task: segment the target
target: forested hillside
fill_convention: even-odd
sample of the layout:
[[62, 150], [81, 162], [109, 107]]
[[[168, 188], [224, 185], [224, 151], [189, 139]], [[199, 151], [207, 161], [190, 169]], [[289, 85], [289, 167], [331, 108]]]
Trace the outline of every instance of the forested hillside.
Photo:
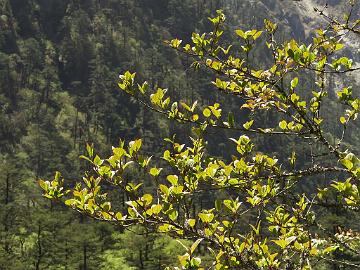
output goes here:
[[[242, 105], [242, 100], [231, 97], [220, 97], [212, 88], [207, 71], [200, 70], [196, 72], [188, 66], [193, 62], [186, 55], [178, 54], [163, 42], [177, 37], [188, 43], [194, 30], [201, 32], [212, 28], [208, 18], [222, 8], [228, 17], [226, 28], [231, 31], [239, 27], [261, 27], [266, 17], [282, 23], [279, 31], [284, 39], [294, 38], [305, 42], [312, 38], [308, 26], [319, 18], [312, 17], [309, 6], [327, 1], [307, 1], [301, 2], [269, 0], [260, 1], [220, 0], [0, 0], [0, 236], [0, 269], [65, 269], [69, 270], [112, 269], [136, 270], [141, 269], [163, 269], [166, 264], [176, 264], [179, 246], [177, 242], [165, 236], [155, 236], [137, 227], [129, 231], [109, 224], [95, 221], [43, 198], [37, 183], [38, 179], [50, 179], [55, 171], [61, 171], [66, 179], [77, 180], [89, 166], [78, 157], [86, 152], [86, 144], [93, 144], [97, 152], [104, 154], [110, 153], [112, 145], [117, 145], [120, 138], [128, 140], [142, 138], [146, 153], [157, 159], [164, 143], [163, 138], [177, 132], [179, 137], [188, 140], [191, 125], [176, 123], [142, 106], [135, 105], [136, 101], [118, 90], [118, 75], [126, 70], [135, 70], [140, 79], [147, 79], [152, 88], [161, 87], [168, 88], [171, 96], [190, 103], [198, 99], [205, 104], [223, 98], [231, 110]], [[255, 139], [259, 145], [259, 151], [288, 154], [295, 149], [304, 147], [305, 143], [294, 142], [292, 138], [278, 140], [271, 137], [260, 137]], [[208, 150], [217, 156], [230, 151], [227, 144], [222, 143], [224, 134], [229, 137], [234, 133], [225, 130], [209, 132], [211, 144]], [[265, 122], [274, 120], [271, 114], [260, 115], [247, 113], [234, 116], [244, 122], [254, 119]], [[266, 63], [268, 57], [258, 48], [251, 57], [255, 66], [260, 58]], [[347, 219], [347, 215], [330, 211], [326, 217], [330, 223], [337, 219]], [[355, 132], [348, 137], [349, 144], [359, 145], [359, 137]], [[345, 84], [334, 76], [328, 76], [333, 85]], [[226, 36], [228, 44], [234, 43], [235, 37]], [[329, 1], [331, 8], [337, 7], [339, 1]], [[298, 163], [309, 162], [305, 153]], [[125, 204], [126, 197], [115, 198], [121, 204]], [[134, 171], [133, 176], [143, 177], [142, 171]], [[208, 199], [205, 195], [199, 206], [206, 205]], [[329, 107], [328, 111], [331, 116], [335, 107]], [[283, 149], [283, 144], [290, 145], [290, 149]], [[203, 249], [202, 254], [206, 261], [206, 253]], [[352, 81], [353, 77], [349, 76], [345, 80]]]
[[[154, 239], [146, 238], [149, 244], [143, 247], [144, 237], [134, 238], [131, 233], [120, 235], [117, 228], [88, 220], [70, 211], [49, 203], [42, 198], [36, 179], [50, 177], [55, 170], [61, 170], [67, 177], [75, 179], [80, 176], [79, 171], [84, 168], [78, 157], [83, 153], [86, 143], [93, 143], [99, 151], [107, 151], [122, 138], [128, 139], [143, 136], [147, 137], [149, 151], [155, 152], [161, 141], [159, 135], [167, 135], [171, 128], [166, 120], [143, 109], [139, 109], [126, 97], [118, 91], [116, 86], [118, 74], [132, 67], [155, 84], [168, 85], [174, 92], [179, 91], [183, 97], [190, 97], [195, 89], [204, 88], [201, 83], [191, 82], [192, 73], [184, 71], [182, 63], [188, 63], [163, 45], [163, 41], [174, 36], [189, 37], [193, 29], [206, 27], [208, 15], [221, 5], [218, 1], [62, 1], [15, 1], [1, 0], [0, 5], [1, 22], [0, 43], [0, 96], [1, 112], [0, 116], [1, 182], [1, 269], [94, 269], [103, 264], [102, 269], [118, 269], [120, 264], [123, 270], [128, 263], [130, 269], [158, 269], [171, 255], [171, 245], [164, 239], [157, 240], [155, 247], [149, 251]], [[164, 258], [153, 259], [158, 248], [167, 250]], [[120, 239], [127, 241], [125, 246]]]

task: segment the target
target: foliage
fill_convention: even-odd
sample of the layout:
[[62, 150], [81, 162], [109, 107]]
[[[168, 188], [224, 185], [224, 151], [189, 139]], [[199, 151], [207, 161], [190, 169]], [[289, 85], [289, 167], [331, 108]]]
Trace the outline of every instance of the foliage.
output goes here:
[[[146, 152], [156, 152], [156, 147], [162, 143], [161, 137], [168, 136], [169, 125], [167, 121], [146, 113], [142, 109], [132, 105], [117, 89], [115, 81], [118, 73], [130, 67], [136, 67], [139, 76], [150, 77], [149, 83], [167, 85], [172, 88], [183, 87], [185, 74], [181, 68], [183, 59], [164, 46], [162, 41], [175, 32], [175, 26], [187, 13], [187, 23], [176, 29], [177, 33], [188, 34], [190, 25], [198, 24], [199, 29], [203, 28], [198, 18], [206, 17], [212, 1], [203, 4], [203, 8], [196, 11], [192, 0], [174, 1], [170, 4], [151, 1], [110, 0], [106, 1], [33, 0], [0, 0], [0, 168], [1, 172], [0, 179], [0, 268], [15, 270], [20, 269], [96, 269], [107, 260], [104, 252], [116, 254], [115, 241], [110, 237], [117, 229], [114, 225], [102, 226], [78, 215], [58, 204], [43, 199], [36, 178], [50, 178], [53, 171], [60, 170], [67, 179], [78, 179], [89, 165], [77, 159], [85, 148], [86, 142], [95, 144], [99, 153], [108, 153], [111, 145], [118, 142], [118, 137], [128, 138], [142, 136], [147, 144]], [[161, 12], [168, 25], [162, 25], [154, 15]], [[186, 82], [188, 96], [193, 88], [192, 82]], [[158, 262], [149, 262], [147, 266], [156, 269]], [[164, 78], [165, 72], [179, 74]], [[184, 4], [181, 8], [173, 9], [180, 3]], [[134, 242], [134, 249], [141, 246]], [[119, 200], [126, 199], [120, 196]]]
[[[294, 40], [280, 42], [277, 33], [277, 24], [265, 19], [263, 29], [235, 30], [239, 44], [223, 45], [225, 15], [220, 11], [210, 20], [214, 30], [203, 34], [193, 33], [190, 43], [183, 45], [181, 40], [173, 39], [167, 43], [180, 53], [194, 58], [192, 66], [197, 69], [204, 68], [216, 74], [212, 83], [219, 92], [242, 98], [240, 110], [260, 114], [274, 114], [273, 121], [263, 122], [250, 119], [240, 122], [233, 108], [228, 108], [219, 100], [210, 104], [202, 104], [201, 100], [190, 103], [182, 100], [174, 101], [168, 90], [158, 87], [150, 91], [151, 84], [138, 82], [136, 74], [128, 71], [120, 75], [119, 88], [143, 105], [181, 123], [192, 123], [192, 136], [189, 142], [181, 142], [174, 136], [165, 140], [169, 145], [161, 157], [166, 164], [153, 164], [151, 158], [142, 153], [142, 139], [127, 142], [121, 141], [119, 146], [113, 147], [111, 155], [103, 158], [96, 154], [92, 145], [87, 145], [87, 154], [81, 158], [88, 160], [91, 167], [73, 189], [67, 189], [59, 172], [52, 181], [39, 180], [47, 198], [60, 200], [73, 209], [97, 219], [116, 223], [125, 229], [138, 223], [151, 231], [168, 234], [176, 238], [185, 238], [193, 240], [192, 245], [184, 245], [187, 251], [185, 255], [179, 257], [180, 266], [174, 269], [310, 269], [322, 261], [352, 267], [358, 267], [360, 242], [357, 225], [339, 220], [331, 226], [323, 217], [323, 212], [342, 211], [355, 216], [360, 207], [360, 162], [351, 143], [346, 141], [346, 136], [358, 116], [360, 101], [355, 96], [350, 85], [346, 85], [336, 90], [337, 100], [332, 99], [326, 80], [328, 74], [340, 75], [358, 70], [344, 53], [346, 37], [359, 34], [359, 19], [351, 17], [355, 4], [350, 2], [350, 11], [343, 21], [326, 14], [322, 9], [317, 12], [329, 22], [325, 27], [314, 31], [312, 41], [304, 45]], [[294, 151], [287, 156], [276, 156], [271, 153], [257, 152], [253, 136], [291, 137], [301, 145], [311, 145], [311, 152]], [[216, 156], [209, 154], [207, 136], [212, 129], [223, 129], [236, 132], [237, 136], [230, 139], [236, 150], [232, 155]], [[258, 62], [253, 65], [249, 60], [255, 47], [259, 47], [272, 57], [272, 64]], [[127, 195], [126, 205], [122, 206], [107, 197], [108, 185]], [[203, 262], [197, 252], [201, 246], [206, 246], [211, 259]], [[338, 116], [325, 114], [326, 108], [332, 108], [334, 103], [338, 103], [337, 108], [342, 108]], [[131, 177], [135, 168], [148, 174], [139, 179]], [[144, 180], [150, 178], [156, 185], [155, 189], [144, 188]], [[308, 78], [314, 81], [313, 88], [309, 89], [303, 82]], [[340, 126], [340, 135], [332, 129], [330, 125]], [[298, 162], [298, 156], [305, 156], [308, 162]], [[207, 202], [198, 207], [204, 195], [208, 198]], [[309, 190], [303, 192], [302, 187], [310, 182]], [[325, 175], [326, 181], [321, 180]]]

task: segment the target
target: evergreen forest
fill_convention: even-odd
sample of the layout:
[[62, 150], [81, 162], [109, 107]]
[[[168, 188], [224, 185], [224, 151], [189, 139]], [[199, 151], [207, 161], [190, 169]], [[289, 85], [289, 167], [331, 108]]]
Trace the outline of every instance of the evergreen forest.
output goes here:
[[[134, 270], [187, 269], [300, 269], [336, 270], [360, 268], [360, 234], [352, 232], [360, 231], [360, 168], [359, 158], [360, 132], [355, 103], [360, 82], [356, 64], [359, 60], [360, 37], [358, 27], [360, 20], [348, 29], [351, 18], [341, 26], [353, 33], [336, 41], [334, 52], [344, 47], [344, 57], [332, 61], [335, 72], [312, 73], [299, 69], [280, 82], [298, 91], [311, 104], [311, 92], [326, 85], [328, 99], [326, 107], [322, 107], [326, 131], [312, 144], [306, 138], [291, 136], [297, 129], [296, 122], [285, 121], [270, 109], [262, 112], [240, 95], [231, 95], [221, 80], [214, 79], [214, 72], [194, 61], [193, 56], [201, 56], [202, 50], [190, 54], [180, 52], [178, 41], [185, 44], [200, 40], [194, 33], [218, 33], [213, 28], [225, 13], [222, 37], [226, 49], [245, 52], [246, 65], [255, 69], [272, 63], [272, 56], [264, 49], [271, 41], [264, 39], [255, 47], [258, 32], [246, 32], [237, 29], [262, 29], [267, 19], [277, 24], [276, 37], [281, 43], [291, 39], [301, 44], [312, 43], [318, 33], [315, 28], [335, 24], [350, 9], [353, 14], [360, 14], [360, 6], [357, 1], [335, 0], [140, 0], [0, 0], [0, 270], [96, 270]], [[267, 261], [261, 267], [259, 258], [255, 266], [245, 260], [244, 265], [212, 266], [211, 245], [201, 238], [194, 246], [194, 238], [180, 233], [154, 233], [154, 229], [142, 225], [121, 226], [109, 218], [96, 218], [70, 203], [66, 206], [53, 195], [42, 194], [50, 188], [43, 183], [59, 171], [65, 180], [63, 188], [73, 188], [92, 167], [102, 165], [91, 157], [108, 156], [115, 152], [114, 147], [133, 141], [129, 148], [141, 142], [141, 151], [160, 167], [170, 160], [163, 153], [170, 143], [179, 147], [174, 141], [192, 144], [200, 133], [204, 137], [209, 165], [215, 158], [235, 163], [236, 155], [254, 151], [259, 158], [263, 152], [270, 157], [276, 156], [283, 165], [276, 168], [308, 174], [308, 180], [296, 184], [296, 190], [275, 202], [286, 206], [298, 199], [297, 194], [304, 194], [305, 201], [312, 206], [311, 194], [352, 169], [354, 185], [331, 184], [339, 191], [351, 193], [336, 197], [335, 203], [320, 212], [321, 202], [313, 208], [320, 213], [317, 219], [324, 229], [345, 237], [344, 244], [340, 243], [317, 256], [311, 269], [309, 261], [294, 264], [286, 250], [286, 268], [279, 260]], [[192, 203], [191, 212], [200, 217], [206, 232], [213, 218], [213, 203], [232, 197], [232, 204], [243, 198], [234, 191], [211, 190], [203, 183], [204, 190]], [[130, 167], [126, 175], [141, 182], [144, 193], [154, 194], [161, 169], [154, 167], [146, 174], [147, 160], [140, 160], [144, 166]], [[197, 129], [197, 116], [178, 113], [177, 103], [167, 112], [161, 102], [165, 93], [191, 113], [198, 104], [222, 104], [222, 111], [217, 105], [206, 107], [199, 115], [212, 120], [205, 121], [210, 127], [202, 134], [203, 124]], [[161, 89], [151, 96], [152, 107], [138, 98], [126, 85], [130, 80], [128, 70], [136, 73], [136, 81], [147, 81], [147, 88]], [[120, 210], [133, 201], [130, 193], [118, 193], [110, 183], [101, 187]], [[285, 134], [277, 137], [262, 127], [251, 138], [255, 148], [243, 137], [237, 140], [243, 131], [252, 130], [256, 128], [274, 124]], [[341, 144], [352, 153], [334, 148], [330, 152], [339, 152], [335, 164], [323, 153], [322, 138], [332, 145]], [[245, 230], [245, 223], [255, 221], [263, 213], [247, 211], [236, 230]], [[180, 203], [177, 210], [170, 208], [166, 214], [174, 222], [182, 212]], [[163, 169], [168, 175], [167, 180], [175, 186], [174, 169]], [[296, 242], [291, 235], [289, 243], [273, 242], [284, 249]], [[191, 245], [190, 258], [178, 257]], [[342, 110], [350, 104], [355, 110], [342, 116]], [[204, 265], [200, 267], [192, 255], [194, 249]], [[226, 117], [225, 124], [217, 125], [220, 112]], [[251, 209], [256, 208], [258, 203], [248, 200]], [[234, 123], [240, 123], [244, 130], [236, 129]], [[196, 167], [193, 160], [185, 166]], [[340, 207], [344, 197], [348, 205]], [[352, 248], [344, 252], [342, 245]], [[298, 176], [287, 174], [293, 180]], [[348, 203], [349, 197], [357, 203]], [[338, 170], [339, 163], [346, 167]], [[319, 90], [318, 105], [322, 96]], [[339, 96], [343, 104], [336, 102]], [[323, 233], [315, 230], [315, 236]], [[332, 201], [325, 196], [326, 203]]]

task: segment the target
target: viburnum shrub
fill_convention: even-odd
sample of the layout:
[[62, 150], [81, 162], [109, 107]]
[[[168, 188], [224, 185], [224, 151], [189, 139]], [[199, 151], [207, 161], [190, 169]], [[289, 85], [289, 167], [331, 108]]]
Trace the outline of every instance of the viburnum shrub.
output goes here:
[[[192, 246], [184, 246], [187, 254], [180, 253], [178, 266], [168, 266], [172, 269], [310, 269], [322, 262], [345, 267], [359, 267], [360, 256], [360, 236], [357, 225], [349, 226], [347, 220], [339, 219], [335, 225], [323, 218], [323, 213], [333, 211], [355, 217], [360, 211], [360, 161], [355, 153], [357, 149], [347, 138], [360, 109], [360, 101], [356, 98], [350, 85], [345, 85], [345, 79], [331, 88], [326, 79], [335, 75], [341, 79], [359, 70], [345, 52], [355, 50], [345, 42], [360, 35], [360, 19], [351, 14], [356, 4], [350, 3], [350, 12], [341, 20], [326, 14], [324, 10], [316, 10], [327, 22], [324, 27], [313, 31], [312, 42], [303, 45], [294, 40], [280, 42], [277, 36], [277, 24], [265, 19], [263, 29], [235, 30], [238, 43], [228, 46], [223, 45], [225, 15], [220, 11], [211, 19], [213, 30], [204, 34], [193, 33], [190, 45], [178, 39], [169, 40], [168, 45], [179, 52], [193, 58], [193, 67], [214, 71], [213, 87], [219, 92], [239, 98], [242, 102], [239, 110], [260, 114], [273, 113], [272, 121], [261, 121], [249, 118], [241, 122], [233, 111], [225, 113], [225, 105], [220, 100], [213, 104], [203, 104], [201, 100], [190, 103], [175, 100], [162, 88], [151, 89], [146, 82], [138, 82], [136, 74], [128, 71], [120, 75], [119, 88], [138, 101], [139, 106], [145, 106], [175, 121], [192, 124], [192, 135], [190, 143], [184, 144], [175, 137], [167, 138], [168, 148], [164, 149], [161, 164], [142, 154], [142, 140], [138, 139], [113, 147], [111, 156], [99, 157], [92, 146], [87, 145], [87, 154], [81, 157], [88, 161], [90, 168], [72, 189], [66, 188], [59, 172], [52, 181], [39, 180], [46, 198], [59, 200], [71, 208], [96, 219], [114, 223], [125, 228], [135, 225], [142, 225], [150, 232], [168, 234], [178, 239], [189, 239], [193, 241]], [[292, 151], [290, 155], [277, 157], [272, 153], [255, 151], [254, 135], [292, 138], [293, 141], [313, 146], [310, 154], [306, 147]], [[237, 137], [231, 139], [235, 154], [221, 157], [209, 155], [206, 135], [208, 130], [215, 128], [232, 131]], [[141, 168], [153, 182], [154, 189], [144, 188], [144, 179], [132, 178], [135, 167]], [[107, 197], [109, 184], [113, 190], [126, 194], [125, 206]], [[257, 47], [271, 60], [262, 63], [260, 58], [255, 65], [248, 59]], [[199, 244], [206, 250], [206, 260], [200, 259]], [[207, 196], [207, 203], [200, 209], [199, 202], [202, 196]], [[308, 158], [308, 162], [298, 162], [300, 155]], [[337, 108], [337, 113], [328, 114], [331, 108]], [[317, 181], [325, 176], [327, 181]]]

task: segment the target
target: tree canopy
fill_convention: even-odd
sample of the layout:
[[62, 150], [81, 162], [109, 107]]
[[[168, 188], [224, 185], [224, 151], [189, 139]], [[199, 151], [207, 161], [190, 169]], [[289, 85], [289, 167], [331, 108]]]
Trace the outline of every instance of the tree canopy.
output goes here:
[[[62, 201], [71, 208], [96, 219], [114, 223], [125, 229], [140, 224], [147, 233], [165, 233], [177, 239], [189, 239], [192, 243], [184, 242], [185, 255], [179, 256], [180, 266], [170, 265], [170, 269], [312, 269], [322, 264], [346, 267], [360, 267], [360, 235], [357, 215], [360, 205], [360, 161], [357, 155], [357, 141], [352, 139], [360, 104], [351, 86], [352, 75], [359, 69], [349, 55], [355, 48], [348, 40], [358, 40], [360, 29], [360, 19], [355, 16], [357, 8], [355, 1], [349, 1], [349, 10], [343, 17], [329, 14], [324, 10], [316, 10], [328, 24], [312, 31], [310, 42], [302, 43], [292, 39], [284, 42], [277, 34], [278, 25], [267, 18], [262, 29], [235, 29], [236, 42], [223, 37], [229, 34], [224, 13], [219, 10], [215, 17], [211, 17], [212, 30], [204, 33], [193, 33], [188, 43], [175, 38], [167, 42], [172, 49], [193, 59], [191, 66], [195, 69], [213, 74], [211, 83], [219, 95], [214, 103], [206, 103], [206, 99], [188, 100], [169, 94], [170, 90], [159, 87], [155, 84], [141, 81], [135, 73], [127, 71], [120, 75], [118, 85], [137, 105], [159, 113], [179, 123], [191, 126], [191, 137], [179, 139], [175, 134], [165, 139], [168, 145], [161, 156], [149, 156], [142, 152], [143, 144], [140, 138], [114, 146], [109, 156], [101, 157], [89, 143], [84, 158], [90, 167], [79, 182], [70, 189], [58, 171], [52, 181], [39, 180], [45, 197]], [[222, 152], [211, 144], [218, 129], [228, 136], [215, 139], [234, 146], [230, 151]], [[117, 192], [126, 197], [122, 202], [116, 199]], [[263, 61], [259, 57], [260, 53], [269, 56]], [[262, 137], [271, 146], [261, 145]], [[236, 109], [228, 99], [236, 99]], [[334, 76], [338, 78], [335, 82], [329, 79]]]

